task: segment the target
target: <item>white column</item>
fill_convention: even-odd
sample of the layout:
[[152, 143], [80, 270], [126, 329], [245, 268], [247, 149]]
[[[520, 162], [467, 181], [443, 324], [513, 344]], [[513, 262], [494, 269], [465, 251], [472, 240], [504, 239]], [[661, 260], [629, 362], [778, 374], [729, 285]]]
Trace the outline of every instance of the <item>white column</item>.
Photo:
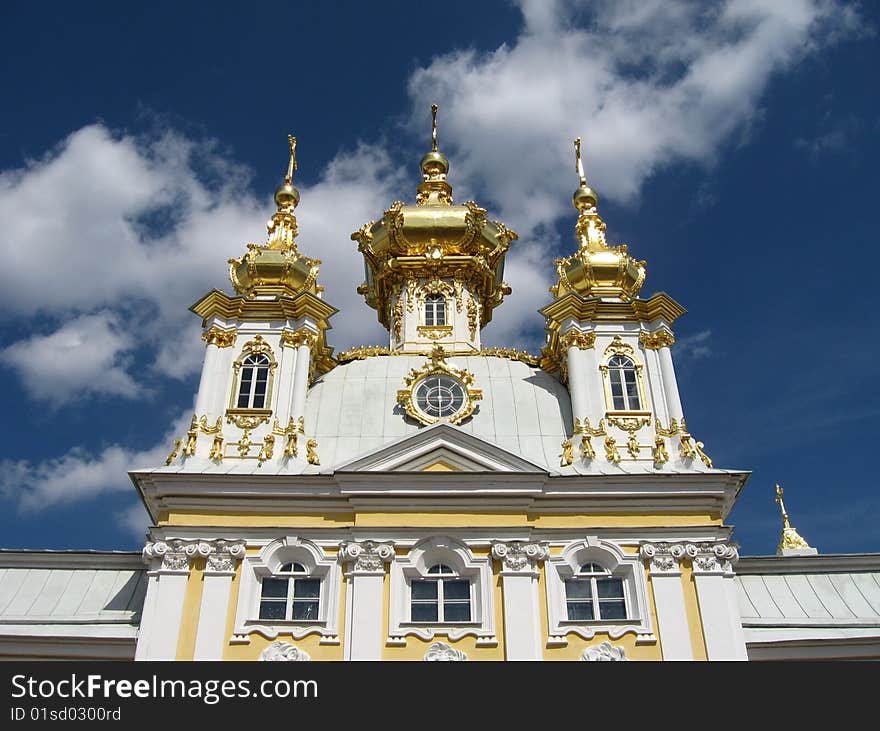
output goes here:
[[738, 558], [736, 549], [725, 544], [720, 543], [686, 547], [695, 554], [693, 561], [693, 571], [708, 660], [748, 660], [735, 593], [732, 589], [733, 581], [732, 562]]
[[685, 553], [684, 547], [678, 544], [673, 545], [648, 543], [641, 546], [641, 558], [648, 562], [655, 603], [663, 660], [692, 660], [693, 656], [681, 577], [680, 562]]
[[293, 390], [292, 386], [298, 355], [298, 348], [287, 341], [285, 336], [282, 336], [279, 363], [275, 389], [277, 396], [275, 403], [275, 416], [281, 427], [286, 427], [292, 413], [291, 409], [293, 397]]
[[664, 391], [666, 399], [666, 404], [669, 411], [669, 417], [679, 420], [683, 417], [683, 413], [672, 359], [671, 350], [667, 345], [657, 350], [659, 359]]
[[382, 544], [370, 541], [359, 543], [347, 543], [340, 547], [339, 558], [344, 564], [349, 563], [350, 567], [346, 573], [347, 585], [344, 649], [344, 659], [349, 660], [380, 660], [385, 633], [383, 625], [385, 564], [394, 558], [394, 547], [390, 544]]
[[294, 372], [290, 415], [295, 420], [304, 415], [305, 404], [308, 387], [308, 380], [310, 361], [310, 345], [313, 339], [304, 335], [301, 339], [297, 351]]
[[644, 352], [646, 360], [645, 367], [655, 417], [659, 418], [663, 424], [668, 426], [670, 416], [665, 391], [663, 387], [664, 380], [661, 374], [660, 358], [656, 349], [646, 349]]
[[217, 541], [212, 547], [212, 551], [207, 557], [206, 566], [203, 576], [202, 594], [193, 660], [221, 660], [226, 639], [226, 630], [232, 581], [236, 572], [236, 566], [245, 553], [245, 541]]
[[135, 660], [175, 660], [187, 582], [189, 578], [192, 553], [185, 552], [181, 546], [158, 541], [146, 543], [143, 553], [145, 560], [154, 567], [148, 571], [149, 582], [147, 596], [139, 629]]
[[501, 570], [504, 614], [504, 638], [505, 656], [507, 660], [541, 660], [543, 656], [541, 642], [537, 564], [547, 558], [549, 551], [545, 544], [516, 542], [509, 543], [497, 542], [492, 545], [492, 556], [503, 564]]
[[588, 414], [586, 385], [585, 380], [585, 372], [581, 350], [575, 344], [567, 348], [568, 389], [570, 394], [573, 418], [582, 419]]

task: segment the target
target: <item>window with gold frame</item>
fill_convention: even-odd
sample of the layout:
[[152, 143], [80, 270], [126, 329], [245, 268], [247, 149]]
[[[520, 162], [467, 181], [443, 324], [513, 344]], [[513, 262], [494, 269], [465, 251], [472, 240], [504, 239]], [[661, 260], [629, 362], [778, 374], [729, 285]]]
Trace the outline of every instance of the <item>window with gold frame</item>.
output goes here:
[[646, 413], [648, 409], [643, 373], [643, 365], [636, 359], [634, 348], [622, 340], [619, 336], [615, 336], [611, 344], [606, 348], [602, 362], [599, 367], [602, 374], [606, 404], [607, 413]]
[[274, 375], [277, 365], [271, 346], [258, 333], [254, 339], [245, 344], [239, 357], [233, 364], [233, 383], [230, 395], [229, 411], [235, 413], [257, 412], [261, 413], [270, 412]]

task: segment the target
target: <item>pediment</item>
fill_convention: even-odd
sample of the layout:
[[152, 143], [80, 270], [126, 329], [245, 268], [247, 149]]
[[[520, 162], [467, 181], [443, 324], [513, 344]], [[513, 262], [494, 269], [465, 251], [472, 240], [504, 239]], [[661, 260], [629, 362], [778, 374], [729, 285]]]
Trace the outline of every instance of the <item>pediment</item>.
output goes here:
[[439, 423], [420, 430], [413, 434], [391, 443], [336, 468], [335, 472], [504, 472], [547, 474], [545, 469], [506, 450], [447, 423]]

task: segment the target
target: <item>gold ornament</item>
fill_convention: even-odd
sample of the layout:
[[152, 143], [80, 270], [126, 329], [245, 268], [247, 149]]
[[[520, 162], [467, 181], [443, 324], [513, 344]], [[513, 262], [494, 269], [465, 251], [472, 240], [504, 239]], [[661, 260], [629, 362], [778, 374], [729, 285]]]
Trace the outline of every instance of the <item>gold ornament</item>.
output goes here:
[[307, 460], [309, 464], [316, 465], [320, 465], [320, 461], [316, 450], [318, 445], [317, 441], [314, 439], [309, 439], [307, 442]]
[[671, 347], [675, 341], [674, 335], [668, 330], [662, 329], [656, 332], [652, 333], [644, 331], [640, 332], [639, 337], [639, 341], [643, 348], [653, 350], [658, 350], [664, 347]]
[[168, 466], [177, 458], [182, 443], [182, 439], [175, 439], [174, 447], [172, 451], [168, 456], [165, 461], [165, 465]]
[[654, 446], [652, 452], [654, 463], [661, 464], [668, 462], [669, 456], [666, 449], [664, 436], [658, 432], [655, 438]]
[[592, 446], [591, 437], [587, 435], [583, 435], [581, 438], [581, 445], [580, 450], [582, 458], [591, 460], [595, 459], [595, 452]]
[[191, 421], [190, 428], [187, 433], [187, 439], [183, 451], [183, 455], [186, 457], [190, 457], [195, 455], [196, 449], [198, 429], [198, 423], [196, 415], [194, 414]]
[[274, 447], [275, 437], [271, 434], [267, 434], [264, 438], [263, 445], [258, 455], [258, 461], [261, 465], [265, 461], [271, 460], [274, 453]]
[[560, 466], [567, 466], [571, 465], [573, 461], [572, 446], [571, 440], [566, 440], [562, 442], [562, 452], [560, 462]]
[[776, 552], [781, 554], [782, 550], [795, 550], [802, 549], [813, 550], [806, 541], [791, 525], [783, 501], [783, 489], [777, 482], [776, 487], [776, 498], [775, 502], [780, 506], [783, 522], [783, 529], [781, 539]]
[[605, 452], [607, 460], [614, 463], [619, 463], [621, 459], [616, 447], [616, 440], [609, 436], [604, 441]]

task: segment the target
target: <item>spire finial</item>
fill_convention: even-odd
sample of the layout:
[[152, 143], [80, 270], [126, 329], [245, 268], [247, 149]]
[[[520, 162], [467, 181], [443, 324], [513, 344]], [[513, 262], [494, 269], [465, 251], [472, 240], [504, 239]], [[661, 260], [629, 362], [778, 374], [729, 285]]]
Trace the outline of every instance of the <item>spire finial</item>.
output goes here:
[[581, 184], [586, 186], [586, 181], [581, 154], [581, 138], [577, 137], [574, 141], [576, 160], [576, 170]]
[[816, 549], [812, 548], [798, 533], [791, 525], [790, 521], [783, 502], [783, 489], [777, 482], [776, 487], [776, 497], [775, 501], [780, 507], [783, 523], [783, 529], [779, 545], [777, 549], [777, 555], [809, 555], [817, 553]]
[[293, 174], [297, 170], [296, 155], [296, 147], [297, 141], [295, 136], [288, 134], [288, 140], [290, 156], [287, 174], [284, 181], [289, 185], [292, 184]]
[[437, 129], [437, 116], [438, 106], [435, 102], [431, 107], [432, 113], [432, 152], [438, 152]]

